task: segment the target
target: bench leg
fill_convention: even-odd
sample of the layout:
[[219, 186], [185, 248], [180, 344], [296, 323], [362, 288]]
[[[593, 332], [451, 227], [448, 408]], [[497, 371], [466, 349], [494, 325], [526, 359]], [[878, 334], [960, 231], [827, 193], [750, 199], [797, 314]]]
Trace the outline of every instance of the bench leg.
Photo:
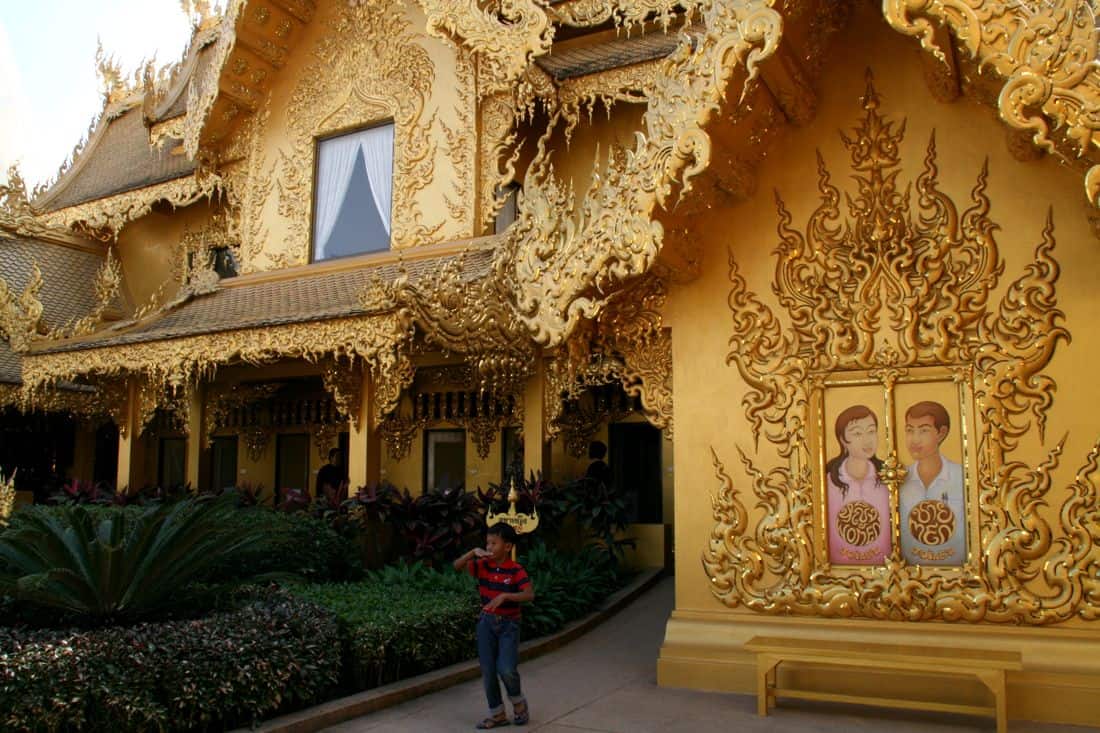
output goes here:
[[1001, 670], [978, 675], [980, 679], [993, 693], [996, 718], [997, 733], [1007, 733], [1007, 709], [1005, 672]]
[[778, 664], [777, 660], [764, 655], [757, 655], [757, 694], [758, 716], [767, 717], [769, 705], [774, 705], [775, 699], [768, 685], [775, 685], [775, 669]]

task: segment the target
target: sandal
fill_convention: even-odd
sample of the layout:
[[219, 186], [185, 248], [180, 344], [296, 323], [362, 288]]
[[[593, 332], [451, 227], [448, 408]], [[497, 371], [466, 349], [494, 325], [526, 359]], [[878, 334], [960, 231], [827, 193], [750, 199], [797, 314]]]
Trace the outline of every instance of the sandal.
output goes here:
[[499, 717], [495, 716], [486, 717], [475, 725], [476, 729], [492, 729], [498, 727], [511, 725], [505, 714], [501, 713]]
[[514, 716], [513, 721], [515, 725], [519, 726], [526, 725], [529, 721], [529, 710], [526, 702], [523, 702], [513, 707]]

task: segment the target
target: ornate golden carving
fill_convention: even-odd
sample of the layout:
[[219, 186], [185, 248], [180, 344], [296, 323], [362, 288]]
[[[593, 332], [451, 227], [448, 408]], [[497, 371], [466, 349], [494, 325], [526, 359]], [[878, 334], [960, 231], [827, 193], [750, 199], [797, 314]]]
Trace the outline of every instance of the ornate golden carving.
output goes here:
[[[944, 60], [948, 51], [936, 41], [936, 22], [949, 26], [967, 53], [1006, 80], [997, 100], [1001, 118], [1014, 127], [1032, 131], [1034, 143], [1052, 154], [1057, 151], [1049, 136], [1051, 124], [1084, 155], [1091, 154], [1100, 142], [1100, 78], [1094, 71], [1100, 45], [1094, 7], [1090, 0], [1050, 0], [1046, 2], [977, 2], [973, 0], [886, 0], [882, 8], [887, 21], [898, 31], [918, 38], [922, 46]], [[1100, 166], [1093, 166], [1086, 176], [1086, 191], [1092, 203], [1100, 205]]]
[[0, 229], [27, 236], [48, 236], [52, 230], [42, 222], [31, 205], [24, 180], [16, 164], [12, 164], [8, 170], [7, 184], [0, 184]]
[[[774, 289], [788, 326], [750, 290], [730, 255], [730, 306], [734, 325], [728, 358], [748, 385], [742, 404], [758, 442], [762, 435], [783, 463], [763, 470], [737, 448], [759, 506], [767, 509], [753, 530], [748, 513], [716, 452], [711, 452], [720, 488], [713, 505], [716, 524], [702, 560], [714, 593], [724, 604], [766, 612], [920, 620], [932, 619], [1047, 624], [1076, 618], [1097, 619], [1095, 568], [1100, 561], [1100, 513], [1094, 481], [1099, 446], [1092, 451], [1054, 522], [1043, 512], [1062, 441], [1035, 470], [1008, 458], [1022, 436], [1033, 430], [1043, 439], [1046, 411], [1053, 399], [1055, 383], [1042, 373], [1059, 341], [1069, 339], [1056, 306], [1053, 224], [1049, 216], [1033, 262], [1008, 287], [995, 309], [988, 301], [1003, 272], [985, 190], [987, 174], [983, 167], [965, 212], [938, 188], [934, 141], [930, 143], [913, 195], [919, 208], [913, 213], [909, 193], [897, 190], [903, 129], [879, 114], [879, 100], [869, 82], [861, 124], [843, 140], [850, 153], [859, 193], [850, 195], [847, 218], [819, 153], [819, 187], [822, 203], [810, 218], [804, 234], [791, 228], [791, 216], [778, 196], [779, 234]], [[952, 570], [905, 564], [898, 548], [882, 564], [848, 572], [815, 567], [814, 470], [809, 446], [810, 410], [828, 375], [837, 370], [873, 370], [887, 387], [910, 367], [945, 364], [978, 407], [977, 504], [974, 510], [980, 541], [972, 563]], [[881, 475], [895, 487], [903, 474], [893, 455]], [[866, 524], [849, 522], [851, 532]]]
[[532, 58], [549, 52], [554, 30], [542, 6], [531, 0], [503, 0], [486, 9], [475, 0], [417, 0], [427, 17], [426, 26], [428, 33], [439, 37], [456, 39], [478, 54], [483, 79], [479, 85], [479, 94], [484, 95], [510, 90], [511, 85], [523, 74]]
[[112, 345], [76, 351], [29, 354], [24, 359], [23, 376], [28, 390], [33, 393], [62, 381], [90, 375], [100, 378], [124, 374], [144, 374], [156, 385], [189, 383], [211, 373], [218, 365], [240, 362], [257, 365], [281, 358], [302, 358], [315, 361], [329, 355], [362, 358], [373, 370], [395, 361], [399, 345], [409, 337], [399, 318], [391, 313], [369, 317], [336, 319], [311, 323], [290, 324], [256, 329], [216, 333], [145, 343]]
[[480, 119], [479, 176], [480, 225], [485, 228], [492, 223], [494, 218], [504, 203], [506, 197], [505, 186], [515, 178], [515, 166], [519, 153], [515, 128], [520, 112], [511, 95], [503, 92], [485, 97], [481, 102], [479, 111]]
[[415, 370], [405, 386], [418, 385], [416, 389], [406, 392], [412, 405], [406, 412], [394, 408], [380, 423], [380, 433], [392, 458], [399, 461], [408, 455], [412, 441], [419, 432], [433, 425], [446, 423], [464, 428], [470, 435], [482, 460], [487, 458], [494, 441], [505, 426], [521, 426], [523, 418], [521, 393], [485, 392], [478, 385], [478, 377], [474, 368], [467, 364], [439, 367], [427, 367]]
[[363, 372], [353, 360], [346, 363], [334, 358], [326, 361], [322, 368], [322, 378], [325, 389], [330, 393], [337, 408], [341, 414], [347, 417], [355, 430], [359, 430], [361, 426], [361, 397], [363, 381]]
[[[645, 132], [638, 135], [634, 151], [613, 151], [602, 173], [595, 173], [582, 205], [575, 208], [572, 188], [558, 181], [545, 150], [549, 133], [540, 142], [539, 152], [526, 177], [520, 218], [509, 230], [509, 240], [499, 259], [517, 303], [520, 320], [531, 330], [540, 345], [558, 345], [582, 319], [595, 317], [617, 285], [648, 270], [660, 250], [663, 232], [652, 216], [657, 206], [671, 207], [675, 200], [692, 189], [692, 179], [709, 164], [710, 142], [703, 128], [724, 100], [729, 79], [743, 62], [749, 80], [756, 78], [759, 62], [776, 51], [781, 34], [782, 19], [767, 0], [720, 0], [698, 7], [706, 32], [695, 42], [685, 40], [664, 62], [651, 92], [645, 118]], [[574, 217], [560, 213], [578, 211]]]
[[37, 263], [34, 263], [31, 277], [18, 297], [12, 292], [4, 279], [0, 277], [0, 335], [7, 339], [13, 351], [17, 353], [25, 353], [38, 332], [41, 325], [43, 306], [38, 298], [43, 285], [43, 278]]
[[14, 482], [14, 473], [6, 478], [0, 473], [0, 527], [6, 527], [10, 516], [13, 511], [16, 493]]
[[40, 218], [46, 226], [68, 228], [88, 233], [93, 232], [105, 233], [110, 237], [115, 237], [125, 224], [151, 212], [154, 205], [162, 201], [175, 208], [181, 208], [193, 204], [202, 199], [212, 197], [223, 188], [224, 180], [217, 174], [196, 172], [180, 178], [42, 214]]

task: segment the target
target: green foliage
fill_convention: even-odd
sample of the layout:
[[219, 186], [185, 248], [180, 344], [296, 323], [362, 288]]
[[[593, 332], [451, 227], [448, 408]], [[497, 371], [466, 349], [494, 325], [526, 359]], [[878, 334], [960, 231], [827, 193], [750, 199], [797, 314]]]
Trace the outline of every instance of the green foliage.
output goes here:
[[452, 571], [433, 571], [421, 565], [392, 566], [370, 573], [365, 581], [347, 584], [316, 584], [292, 589], [295, 595], [324, 607], [338, 617], [344, 638], [345, 684], [355, 689], [368, 689], [476, 656], [475, 628], [479, 607], [473, 579]]
[[573, 482], [566, 491], [570, 497], [568, 511], [576, 516], [581, 525], [585, 528], [594, 547], [605, 553], [612, 561], [617, 562], [622, 559], [626, 547], [634, 547], [636, 543], [632, 538], [616, 539], [616, 533], [624, 531], [629, 523], [629, 506], [625, 493], [601, 482], [586, 477]]
[[187, 731], [255, 724], [262, 717], [318, 702], [336, 685], [340, 661], [338, 628], [335, 619], [318, 607], [270, 590], [241, 600], [237, 608], [200, 619], [81, 631], [65, 630], [33, 631], [0, 627], [0, 729], [34, 731]]
[[94, 512], [78, 505], [47, 508], [35, 507], [20, 513], [14, 526], [0, 534], [0, 596], [6, 595], [23, 604], [69, 613], [96, 623], [132, 621], [168, 611], [192, 600], [201, 589], [195, 584], [206, 579], [218, 563], [242, 553], [263, 547], [267, 539], [260, 529], [234, 527], [230, 522], [236, 510], [230, 500], [188, 500], [136, 510]]
[[225, 516], [226, 530], [232, 535], [259, 533], [265, 538], [264, 544], [246, 548], [225, 556], [216, 564], [214, 577], [220, 580], [234, 580], [251, 577], [261, 573], [289, 573], [316, 581], [352, 579], [361, 573], [358, 562], [359, 550], [354, 542], [334, 531], [325, 520], [302, 513], [289, 514], [262, 507], [244, 506]]
[[569, 623], [584, 616], [599, 606], [602, 601], [622, 585], [616, 564], [601, 550], [589, 547], [577, 554], [566, 554], [553, 551], [542, 545], [537, 545], [519, 559], [535, 586], [535, 600], [523, 608], [522, 630], [525, 638], [534, 638], [554, 633]]

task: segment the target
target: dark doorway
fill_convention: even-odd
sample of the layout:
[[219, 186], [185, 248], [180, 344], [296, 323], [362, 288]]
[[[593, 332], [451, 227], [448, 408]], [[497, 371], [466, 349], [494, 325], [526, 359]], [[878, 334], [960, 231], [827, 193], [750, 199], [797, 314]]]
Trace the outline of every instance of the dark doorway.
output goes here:
[[465, 430], [425, 430], [424, 453], [424, 490], [455, 488], [464, 485], [465, 475]]
[[32, 491], [36, 502], [43, 502], [63, 485], [73, 466], [76, 426], [75, 422], [70, 416], [53, 413], [35, 413], [24, 415], [13, 409], [6, 408], [0, 412], [0, 471], [6, 477], [15, 474], [15, 488], [20, 491]]
[[309, 434], [281, 434], [277, 436], [276, 479], [276, 500], [281, 501], [285, 494], [286, 490], [295, 489], [308, 493], [310, 485], [309, 458], [310, 446]]
[[631, 521], [637, 523], [662, 524], [661, 432], [647, 423], [614, 423], [609, 426], [610, 458], [613, 485], [618, 490], [623, 491], [628, 498]]
[[184, 486], [186, 482], [186, 438], [161, 438], [158, 447], [158, 485], [165, 490], [174, 490]]
[[210, 487], [216, 491], [234, 488], [237, 483], [238, 457], [238, 436], [213, 437], [211, 448], [210, 471]]
[[103, 483], [113, 487], [117, 479], [119, 440], [119, 430], [113, 422], [107, 422], [98, 427], [95, 434], [95, 451], [92, 480], [97, 483]]

